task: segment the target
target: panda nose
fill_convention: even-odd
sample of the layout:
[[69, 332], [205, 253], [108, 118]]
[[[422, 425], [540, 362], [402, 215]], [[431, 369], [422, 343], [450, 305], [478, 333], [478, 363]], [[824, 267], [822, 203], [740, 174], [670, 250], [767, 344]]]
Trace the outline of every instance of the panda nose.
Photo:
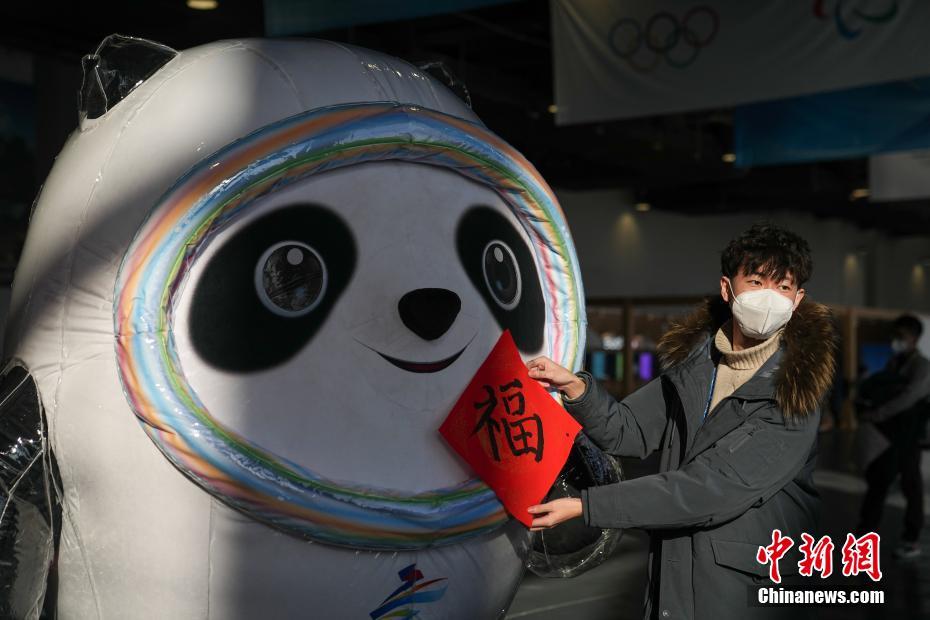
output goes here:
[[425, 340], [433, 340], [437, 339], [447, 332], [455, 320], [461, 308], [461, 301], [458, 295], [450, 290], [439, 288], [421, 288], [406, 293], [399, 301], [398, 308], [401, 319], [406, 327]]

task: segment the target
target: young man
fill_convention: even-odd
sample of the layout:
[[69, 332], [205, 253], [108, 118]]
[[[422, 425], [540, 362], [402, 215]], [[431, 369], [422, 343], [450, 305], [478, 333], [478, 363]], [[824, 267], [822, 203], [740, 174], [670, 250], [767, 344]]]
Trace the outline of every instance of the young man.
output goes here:
[[889, 377], [894, 386], [894, 396], [859, 413], [860, 421], [874, 423], [892, 444], [866, 468], [865, 475], [868, 487], [861, 509], [858, 530], [862, 532], [877, 531], [880, 524], [883, 506], [890, 486], [900, 472], [901, 487], [906, 499], [906, 506], [901, 544], [895, 549], [895, 555], [902, 559], [920, 556], [919, 537], [924, 520], [923, 501], [923, 485], [920, 466], [921, 450], [919, 443], [930, 402], [930, 363], [916, 348], [923, 330], [920, 319], [910, 315], [902, 315], [893, 322], [892, 356], [883, 374]]
[[828, 309], [803, 298], [812, 267], [808, 244], [797, 235], [772, 225], [756, 225], [731, 242], [723, 253], [719, 300], [710, 301], [669, 331], [658, 345], [665, 373], [618, 403], [585, 372], [575, 375], [544, 357], [529, 361], [530, 376], [565, 393], [565, 406], [596, 444], [611, 455], [643, 457], [660, 450], [660, 473], [584, 491], [581, 498], [564, 498], [530, 508], [534, 529], [544, 529], [578, 516], [588, 525], [605, 528], [642, 528], [650, 533], [650, 565], [645, 617], [695, 619], [797, 617], [798, 609], [748, 606], [756, 588], [771, 584], [768, 568], [755, 559], [760, 546], [770, 546], [775, 528], [795, 540], [795, 548], [779, 564], [784, 584], [798, 573], [796, 550], [803, 532], [816, 536], [819, 499], [812, 482], [820, 401], [833, 378], [835, 337]]

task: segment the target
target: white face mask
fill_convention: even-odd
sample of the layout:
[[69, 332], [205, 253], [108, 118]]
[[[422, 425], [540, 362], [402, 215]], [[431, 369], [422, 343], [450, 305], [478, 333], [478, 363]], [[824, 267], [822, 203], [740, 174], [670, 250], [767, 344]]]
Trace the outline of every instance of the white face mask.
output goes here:
[[797, 298], [794, 303], [789, 299], [772, 289], [762, 289], [746, 291], [737, 296], [733, 294], [732, 284], [730, 290], [732, 301], [731, 309], [737, 324], [742, 332], [746, 337], [758, 340], [766, 340], [787, 324], [792, 315]]
[[905, 352], [909, 350], [908, 344], [905, 340], [901, 339], [893, 339], [891, 343], [891, 348], [893, 352], [897, 354]]

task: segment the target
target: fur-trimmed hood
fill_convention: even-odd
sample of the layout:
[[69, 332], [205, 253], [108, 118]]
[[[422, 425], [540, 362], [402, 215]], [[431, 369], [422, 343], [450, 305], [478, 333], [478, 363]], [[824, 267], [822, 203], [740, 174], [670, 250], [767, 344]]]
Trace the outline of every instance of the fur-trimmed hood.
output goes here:
[[[804, 418], [816, 409], [834, 380], [836, 343], [837, 339], [831, 311], [824, 305], [803, 299], [785, 328], [781, 344], [783, 356], [775, 377], [775, 399], [787, 420]], [[707, 300], [688, 316], [671, 327], [658, 344], [658, 354], [664, 368], [670, 368], [684, 361], [725, 323], [733, 317], [728, 305], [720, 298]]]

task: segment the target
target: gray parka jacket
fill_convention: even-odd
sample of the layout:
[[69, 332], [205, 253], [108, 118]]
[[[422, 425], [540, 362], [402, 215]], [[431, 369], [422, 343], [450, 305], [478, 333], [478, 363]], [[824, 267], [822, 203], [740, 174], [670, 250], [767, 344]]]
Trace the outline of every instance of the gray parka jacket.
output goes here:
[[583, 425], [585, 434], [610, 455], [643, 457], [660, 450], [660, 471], [656, 474], [581, 492], [585, 524], [603, 528], [643, 528], [651, 534], [650, 561], [645, 617], [662, 619], [798, 618], [798, 607], [755, 607], [750, 604], [760, 586], [773, 584], [768, 577], [769, 569], [756, 561], [757, 548], [771, 544], [774, 528], [793, 538], [795, 545], [779, 564], [783, 586], [798, 578], [797, 549], [804, 531], [818, 538], [819, 497], [813, 483], [820, 401], [833, 378], [835, 335], [828, 308], [804, 300], [786, 327], [778, 350], [747, 382], [717, 405], [702, 423], [717, 355], [712, 336], [732, 316], [725, 302], [709, 302], [669, 332], [658, 345], [666, 372], [619, 403], [588, 375], [583, 377], [588, 387], [580, 397], [565, 402], [566, 409]]

